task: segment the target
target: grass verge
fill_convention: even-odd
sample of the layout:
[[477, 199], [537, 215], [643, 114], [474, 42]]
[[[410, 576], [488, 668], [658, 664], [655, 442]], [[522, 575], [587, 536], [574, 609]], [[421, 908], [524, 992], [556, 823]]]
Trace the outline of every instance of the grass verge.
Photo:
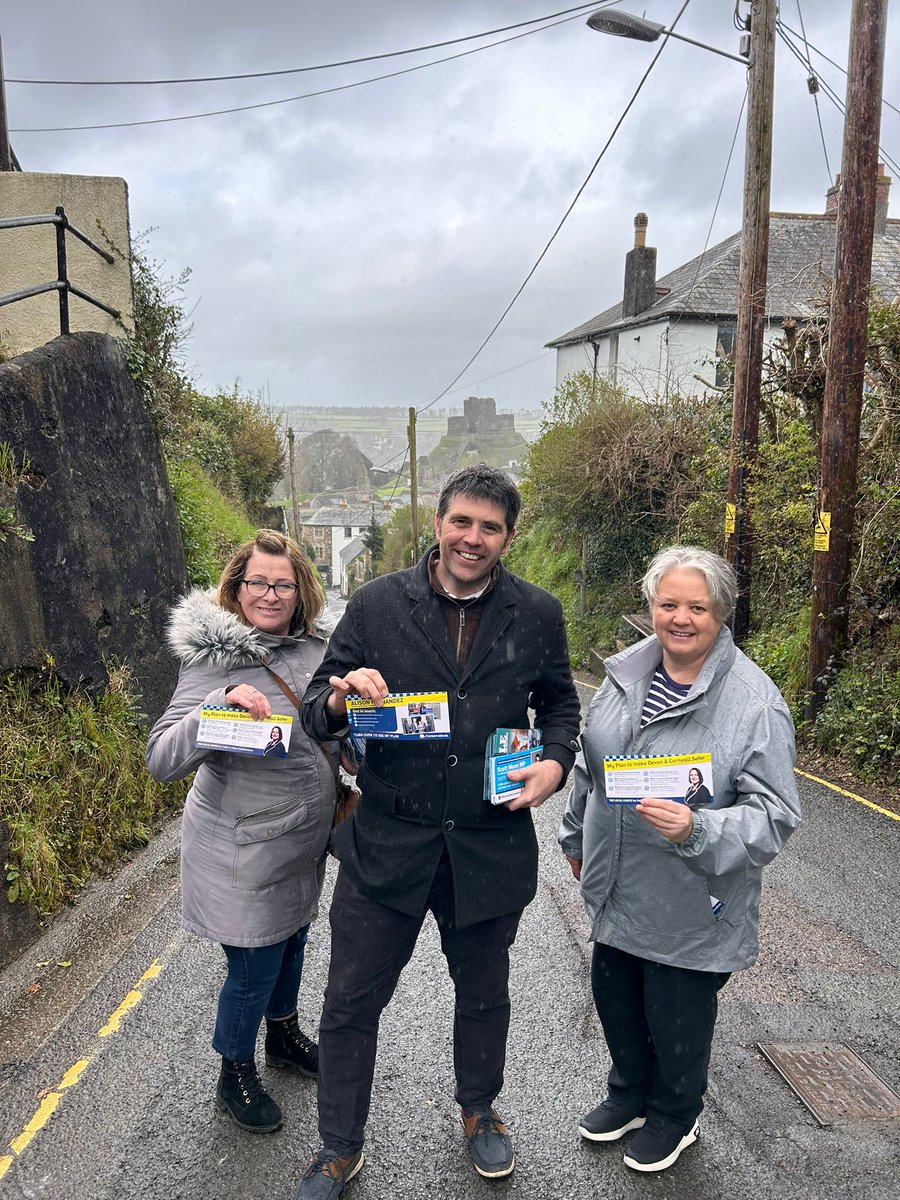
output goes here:
[[0, 775], [0, 814], [6, 841], [5, 879], [7, 900], [25, 902], [47, 915], [74, 897], [97, 869], [117, 863], [130, 849], [149, 842], [157, 818], [179, 807], [188, 784], [160, 785], [147, 774], [143, 759], [146, 740], [140, 726], [140, 711], [128, 669], [111, 663], [108, 686], [98, 696], [64, 686], [54, 671], [51, 659], [40, 672], [9, 672], [0, 691], [0, 727], [4, 730]]

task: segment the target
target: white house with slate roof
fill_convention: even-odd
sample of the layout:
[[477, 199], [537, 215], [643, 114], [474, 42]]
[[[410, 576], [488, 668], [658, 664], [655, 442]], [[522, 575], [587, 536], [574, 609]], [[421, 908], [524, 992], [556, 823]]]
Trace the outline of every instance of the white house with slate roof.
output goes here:
[[390, 519], [390, 512], [382, 508], [375, 510], [372, 504], [353, 508], [344, 504], [320, 508], [306, 517], [301, 523], [301, 539], [315, 548], [315, 563], [331, 586], [340, 586], [342, 581], [341, 552], [350, 542], [359, 537], [369, 528], [374, 513], [376, 524], [383, 525]]
[[[649, 398], [698, 393], [724, 381], [720, 365], [733, 352], [736, 323], [741, 234], [737, 233], [660, 279], [656, 279], [656, 250], [644, 244], [648, 217], [642, 212], [635, 217], [635, 247], [627, 254], [623, 300], [546, 344], [557, 351], [556, 386], [577, 370], [595, 372], [630, 394]], [[782, 322], [788, 317], [802, 323], [819, 315], [819, 302], [829, 296], [833, 269], [839, 177], [828, 194], [825, 214], [771, 213], [766, 312], [765, 346], [782, 335]], [[872, 284], [884, 299], [891, 300], [900, 295], [900, 220], [887, 218], [890, 180], [879, 163]]]

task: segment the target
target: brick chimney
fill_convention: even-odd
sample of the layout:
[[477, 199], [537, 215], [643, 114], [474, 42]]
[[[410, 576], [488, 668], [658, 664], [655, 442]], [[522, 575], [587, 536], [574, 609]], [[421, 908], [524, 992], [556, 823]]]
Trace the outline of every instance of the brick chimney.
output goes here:
[[623, 317], [636, 316], [651, 306], [657, 298], [656, 287], [656, 249], [645, 245], [648, 216], [641, 211], [634, 218], [635, 239], [633, 249], [626, 254], [622, 312]]
[[[885, 172], [883, 163], [879, 163], [877, 167], [876, 184], [876, 200], [874, 237], [883, 237], [886, 231], [886, 223], [888, 214], [889, 198], [891, 179]], [[835, 185], [829, 189], [826, 195], [826, 209], [825, 216], [836, 220], [841, 186], [841, 173], [836, 176]]]

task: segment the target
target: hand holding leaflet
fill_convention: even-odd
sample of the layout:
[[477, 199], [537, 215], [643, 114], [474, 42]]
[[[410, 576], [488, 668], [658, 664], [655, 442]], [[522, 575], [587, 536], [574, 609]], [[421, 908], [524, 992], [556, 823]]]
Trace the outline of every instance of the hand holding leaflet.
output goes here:
[[[696, 806], [713, 803], [711, 787], [713, 777], [711, 755], [706, 753], [656, 757], [615, 756], [604, 759], [604, 776], [607, 804], [637, 804], [645, 797], [662, 798]], [[709, 787], [703, 782], [709, 780]]]
[[254, 720], [251, 714], [242, 708], [235, 707], [202, 707], [196, 744], [199, 748], [228, 751], [242, 754], [283, 758], [288, 756], [293, 718], [287, 715], [271, 714], [266, 719]]
[[346, 697], [347, 716], [351, 732], [361, 738], [417, 741], [450, 738], [449, 705], [447, 691], [428, 693], [410, 693], [388, 694], [377, 702], [373, 699], [352, 695]]

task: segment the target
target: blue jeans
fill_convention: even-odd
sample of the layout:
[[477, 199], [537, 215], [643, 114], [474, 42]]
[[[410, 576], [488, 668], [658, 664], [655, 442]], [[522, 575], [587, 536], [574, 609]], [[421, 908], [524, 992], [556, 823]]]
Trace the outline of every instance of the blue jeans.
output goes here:
[[272, 945], [248, 948], [223, 945], [228, 964], [228, 973], [220, 993], [212, 1047], [225, 1058], [234, 1061], [245, 1061], [254, 1057], [257, 1033], [263, 1017], [277, 1019], [292, 1015], [297, 1010], [297, 1000], [309, 927], [309, 923], [287, 939]]

